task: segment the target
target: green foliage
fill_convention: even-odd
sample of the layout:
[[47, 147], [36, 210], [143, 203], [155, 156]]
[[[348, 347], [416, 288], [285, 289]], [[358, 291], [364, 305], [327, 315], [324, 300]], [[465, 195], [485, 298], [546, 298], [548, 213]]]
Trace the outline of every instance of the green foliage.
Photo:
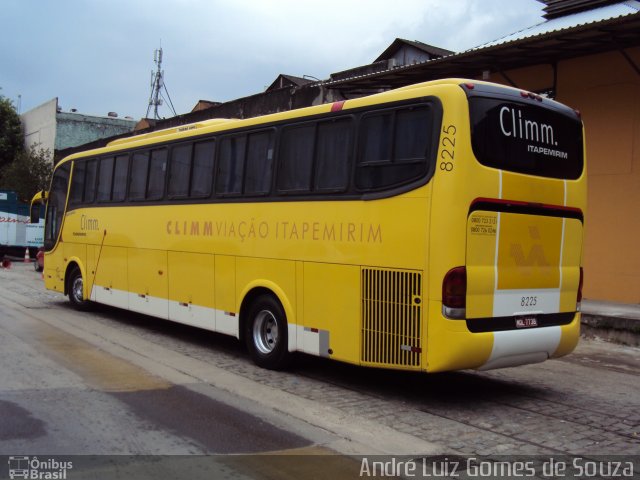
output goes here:
[[0, 95], [0, 180], [2, 175], [1, 171], [12, 162], [13, 162], [17, 155], [24, 150], [24, 138], [20, 118], [14, 107], [12, 102], [4, 96]]
[[19, 199], [28, 203], [36, 192], [48, 188], [53, 165], [51, 152], [38, 146], [33, 146], [28, 149], [19, 152], [11, 163], [3, 168], [0, 172], [0, 188], [15, 191]]

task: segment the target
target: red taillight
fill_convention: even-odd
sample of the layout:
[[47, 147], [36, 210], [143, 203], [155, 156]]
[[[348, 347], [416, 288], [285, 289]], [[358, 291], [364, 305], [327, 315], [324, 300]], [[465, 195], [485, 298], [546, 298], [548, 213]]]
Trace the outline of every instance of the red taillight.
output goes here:
[[577, 296], [577, 303], [579, 306], [582, 300], [583, 278], [584, 280], [583, 271], [583, 267], [580, 267], [580, 272], [578, 289]]
[[443, 313], [449, 318], [453, 318], [457, 319], [464, 318], [466, 314], [466, 302], [467, 280], [466, 267], [457, 267], [450, 270], [445, 276], [443, 280], [442, 291]]

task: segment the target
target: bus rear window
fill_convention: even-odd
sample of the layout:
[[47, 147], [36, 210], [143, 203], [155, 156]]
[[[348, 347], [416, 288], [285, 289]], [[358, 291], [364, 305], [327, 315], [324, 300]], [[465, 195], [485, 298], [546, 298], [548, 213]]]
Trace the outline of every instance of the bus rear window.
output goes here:
[[583, 169], [583, 156], [582, 123], [574, 116], [548, 107], [507, 100], [481, 97], [473, 97], [469, 99], [473, 150], [478, 161], [487, 166], [514, 172], [558, 179], [576, 179], [581, 176]]

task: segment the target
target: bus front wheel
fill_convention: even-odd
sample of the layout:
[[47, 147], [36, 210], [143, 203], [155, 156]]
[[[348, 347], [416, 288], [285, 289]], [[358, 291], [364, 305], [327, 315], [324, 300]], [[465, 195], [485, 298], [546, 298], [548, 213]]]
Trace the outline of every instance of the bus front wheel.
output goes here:
[[67, 290], [70, 302], [77, 310], [87, 310], [89, 307], [90, 301], [84, 298], [84, 281], [80, 270], [78, 267], [74, 267], [69, 274], [68, 283], [68, 288]]
[[269, 369], [276, 370], [286, 367], [290, 358], [290, 353], [288, 349], [288, 336], [286, 316], [284, 310], [279, 301], [271, 295], [259, 295], [252, 303], [247, 312], [247, 321], [245, 325], [245, 341], [252, 359], [258, 366]]

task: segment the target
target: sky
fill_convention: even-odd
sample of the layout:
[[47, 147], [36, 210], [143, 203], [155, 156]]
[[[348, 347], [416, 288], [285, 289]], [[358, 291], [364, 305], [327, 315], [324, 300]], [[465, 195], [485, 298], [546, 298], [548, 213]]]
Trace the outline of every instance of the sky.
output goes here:
[[[331, 73], [371, 63], [397, 38], [419, 41], [458, 52], [466, 50], [541, 22], [543, 4], [535, 0], [327, 0], [320, 2], [300, 0], [3, 0], [0, 10], [0, 94], [12, 100], [21, 114], [57, 96], [64, 112], [74, 108], [85, 114], [106, 116], [109, 111], [138, 119], [146, 115], [151, 91], [151, 72], [155, 70], [154, 51], [162, 46], [164, 78], [169, 95], [178, 114], [189, 112], [200, 99], [223, 102], [262, 92], [281, 74], [327, 79]], [[173, 111], [162, 105], [160, 116], [171, 117]]]

